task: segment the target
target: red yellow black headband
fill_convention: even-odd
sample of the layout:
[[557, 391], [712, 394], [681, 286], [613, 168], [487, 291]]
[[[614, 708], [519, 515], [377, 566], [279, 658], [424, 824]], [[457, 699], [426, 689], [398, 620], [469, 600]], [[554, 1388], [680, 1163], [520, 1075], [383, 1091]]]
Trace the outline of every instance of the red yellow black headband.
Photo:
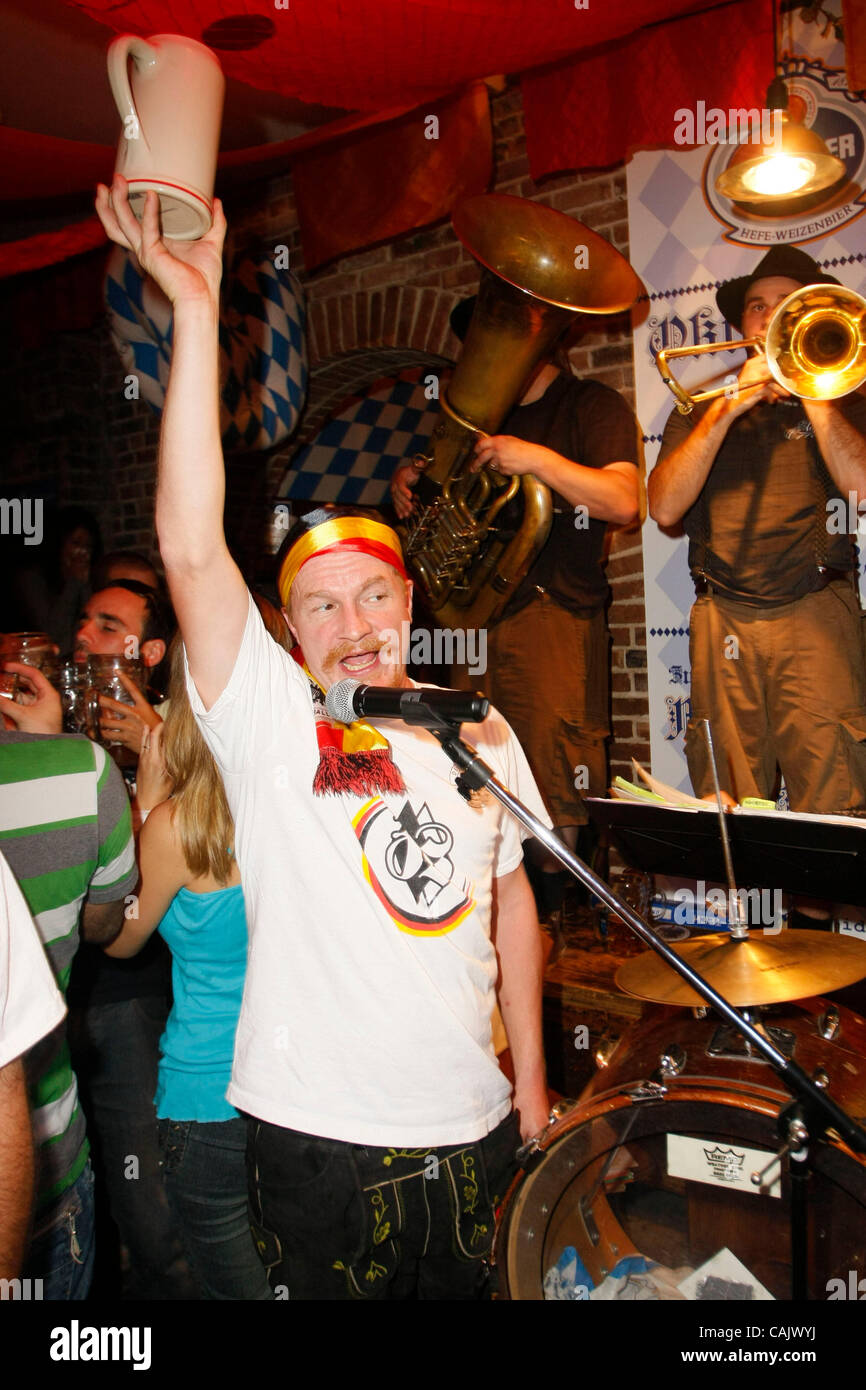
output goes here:
[[299, 538], [283, 560], [278, 577], [278, 589], [282, 606], [287, 607], [292, 586], [302, 566], [314, 556], [337, 549], [347, 549], [373, 555], [396, 569], [404, 579], [408, 579], [398, 538], [391, 528], [380, 522], [358, 517], [341, 517], [323, 522]]

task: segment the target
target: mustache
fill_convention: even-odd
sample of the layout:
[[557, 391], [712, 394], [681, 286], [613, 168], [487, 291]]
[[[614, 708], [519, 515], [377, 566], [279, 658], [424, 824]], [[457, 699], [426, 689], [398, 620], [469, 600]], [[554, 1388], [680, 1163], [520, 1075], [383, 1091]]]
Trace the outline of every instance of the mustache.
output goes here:
[[359, 643], [342, 643], [330, 650], [326, 658], [326, 665], [334, 665], [349, 656], [355, 656], [370, 652], [379, 652], [388, 645], [388, 636], [376, 636]]

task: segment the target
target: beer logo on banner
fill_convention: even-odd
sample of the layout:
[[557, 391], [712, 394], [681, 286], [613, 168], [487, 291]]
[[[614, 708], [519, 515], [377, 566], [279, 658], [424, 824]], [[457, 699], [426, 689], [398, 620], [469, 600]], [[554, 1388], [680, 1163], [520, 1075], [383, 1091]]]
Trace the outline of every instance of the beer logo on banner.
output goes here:
[[476, 906], [470, 884], [466, 879], [455, 880], [455, 868], [451, 855], [455, 837], [448, 826], [434, 818], [425, 802], [416, 810], [407, 797], [399, 811], [393, 811], [379, 796], [365, 803], [352, 822], [363, 852], [363, 867], [367, 881], [400, 930], [419, 936], [437, 936], [446, 934], [458, 926]]
[[736, 147], [729, 144], [713, 145], [704, 166], [703, 185], [705, 202], [724, 228], [727, 241], [758, 248], [779, 242], [802, 243], [831, 235], [866, 211], [866, 103], [847, 92], [845, 72], [824, 68], [820, 62], [789, 61], [784, 75], [789, 92], [789, 116], [815, 131], [825, 142], [829, 150], [844, 163], [847, 177], [840, 184], [815, 195], [807, 206], [795, 201], [768, 216], [759, 204], [736, 204], [716, 191], [715, 181], [726, 167]]

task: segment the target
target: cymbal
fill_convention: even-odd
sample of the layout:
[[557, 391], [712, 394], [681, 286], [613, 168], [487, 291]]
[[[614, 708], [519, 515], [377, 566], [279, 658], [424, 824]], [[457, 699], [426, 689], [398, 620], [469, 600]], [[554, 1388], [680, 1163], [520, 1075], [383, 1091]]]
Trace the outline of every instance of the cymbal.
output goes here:
[[[726, 931], [670, 945], [672, 950], [700, 974], [734, 1006], [774, 1004], [809, 997], [847, 986], [866, 976], [866, 947], [855, 939], [818, 931], [785, 929], [777, 934], [753, 931], [745, 941], [734, 941]], [[616, 972], [616, 984], [626, 993], [659, 1003], [692, 1007], [706, 1004], [705, 1000], [660, 957], [650, 950], [625, 962]]]

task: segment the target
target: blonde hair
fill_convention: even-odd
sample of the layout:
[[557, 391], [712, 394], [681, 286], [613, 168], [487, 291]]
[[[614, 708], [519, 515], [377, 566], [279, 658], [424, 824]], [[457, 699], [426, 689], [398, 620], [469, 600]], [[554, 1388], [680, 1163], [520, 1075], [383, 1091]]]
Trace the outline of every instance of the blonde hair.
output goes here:
[[[174, 637], [170, 650], [169, 708], [166, 716], [162, 742], [166, 771], [173, 784], [171, 803], [173, 823], [177, 830], [186, 864], [196, 876], [210, 875], [223, 884], [231, 877], [233, 861], [234, 826], [219, 770], [194, 717], [187, 693], [182, 641], [179, 634]], [[281, 624], [282, 634], [275, 623], [267, 623], [271, 636], [288, 650], [291, 644], [291, 637], [279, 613], [268, 605]], [[261, 611], [260, 599], [254, 595]]]
[[179, 635], [174, 638], [170, 652], [169, 708], [166, 716], [162, 742], [166, 771], [173, 784], [171, 804], [173, 823], [179, 835], [183, 854], [189, 868], [196, 876], [211, 875], [224, 884], [232, 874], [234, 826], [217, 766], [196, 723], [187, 695], [182, 643]]

